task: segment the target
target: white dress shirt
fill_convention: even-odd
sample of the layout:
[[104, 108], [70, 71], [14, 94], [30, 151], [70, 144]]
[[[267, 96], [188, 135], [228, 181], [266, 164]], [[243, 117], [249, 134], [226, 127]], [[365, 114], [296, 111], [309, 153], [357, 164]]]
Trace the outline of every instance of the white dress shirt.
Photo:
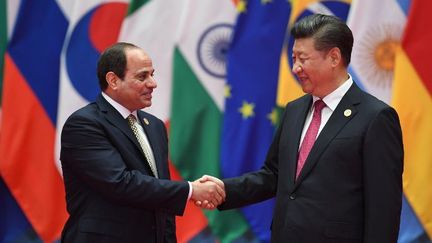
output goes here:
[[[326, 105], [322, 110], [321, 115], [321, 123], [318, 132], [317, 137], [318, 137], [323, 128], [338, 105], [343, 97], [352, 85], [353, 81], [349, 74], [349, 78], [340, 86], [335, 90], [326, 96], [322, 99]], [[313, 103], [317, 100], [321, 98], [313, 96], [313, 101], [306, 118], [306, 120], [303, 128], [298, 150], [299, 150], [305, 136], [307, 130], [311, 122], [314, 109]]]
[[[133, 114], [137, 119], [138, 121], [137, 111], [130, 112], [129, 109], [126, 108], [114, 100], [106, 94], [103, 91], [102, 94], [103, 98], [117, 110], [122, 116], [125, 120], [131, 114]], [[188, 181], [189, 187], [188, 200], [191, 198], [193, 189], [191, 182]], [[144, 136], [147, 143], [149, 143], [146, 135], [145, 134], [143, 127], [138, 123], [138, 127]], [[154, 162], [154, 155], [150, 145], [149, 144], [150, 149], [149, 151]]]

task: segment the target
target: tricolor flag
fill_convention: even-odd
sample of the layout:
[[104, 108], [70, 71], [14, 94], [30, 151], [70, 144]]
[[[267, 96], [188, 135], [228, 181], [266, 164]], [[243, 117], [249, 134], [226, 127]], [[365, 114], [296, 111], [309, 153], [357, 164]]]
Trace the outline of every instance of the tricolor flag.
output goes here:
[[0, 0], [0, 121], [1, 119], [1, 98], [2, 90], [3, 76], [3, 72], [4, 56], [6, 49], [8, 37], [7, 30], [8, 30], [7, 25], [7, 17], [6, 4], [6, 0]]
[[[145, 49], [153, 59], [158, 87], [155, 91], [153, 106], [147, 110], [165, 121], [170, 130], [171, 173], [175, 179], [193, 180], [205, 174], [223, 177], [236, 176], [261, 166], [277, 120], [275, 105], [281, 106], [303, 94], [295, 78], [291, 73], [291, 52], [293, 41], [289, 34], [290, 27], [301, 17], [314, 13], [332, 14], [346, 20], [351, 0], [300, 0], [296, 1], [274, 0], [218, 0], [96, 0], [76, 1], [54, 0], [0, 0], [0, 64], [4, 59], [4, 73], [0, 78], [3, 112], [0, 123], [0, 242], [11, 242], [19, 240], [51, 242], [58, 239], [66, 217], [63, 185], [57, 164], [59, 147], [56, 138], [67, 116], [75, 110], [93, 100], [99, 90], [95, 73], [96, 61], [101, 51], [118, 40], [131, 42]], [[380, 78], [369, 78], [371, 68], [362, 69], [362, 62], [370, 51], [354, 51], [351, 72], [361, 87], [393, 105], [400, 115], [406, 152], [404, 178], [404, 205], [399, 243], [429, 242], [432, 234], [432, 193], [427, 188], [432, 170], [430, 147], [432, 134], [432, 101], [431, 97], [432, 77], [428, 64], [432, 51], [429, 47], [432, 40], [431, 33], [425, 25], [428, 21], [427, 14], [432, 11], [432, 6], [428, 1], [388, 0], [372, 3], [356, 0], [348, 19], [361, 48], [378, 46], [373, 53], [375, 67], [395, 66], [395, 72], [377, 74]], [[177, 236], [179, 242], [267, 242], [270, 234], [271, 202], [228, 212], [207, 211], [188, 204], [185, 216], [177, 218]], [[394, 40], [401, 37], [402, 45], [397, 44], [395, 63], [391, 63]], [[385, 35], [395, 39], [378, 42], [363, 38], [379, 37]], [[403, 26], [407, 22], [405, 29], [386, 22], [386, 17]], [[382, 30], [377, 34], [367, 34], [375, 28]], [[374, 28], [365, 27], [372, 23]]]
[[[1, 177], [0, 175], [0, 205], [2, 205], [0, 208], [0, 241], [9, 242], [19, 238], [20, 239], [27, 239], [31, 237], [35, 234], [33, 229], [14, 198]], [[7, 43], [11, 36], [11, 34], [16, 18], [17, 12], [20, 2], [21, 1], [13, 1], [0, 0], [0, 137], [1, 135], [1, 102], [4, 67], [4, 60]]]
[[0, 174], [5, 183], [26, 217], [41, 239], [48, 242], [58, 238], [66, 218], [64, 190], [61, 175], [55, 163], [54, 148], [55, 139], [59, 80], [60, 54], [68, 22], [56, 1], [48, 0], [33, 1], [29, 0], [21, 0], [18, 15], [7, 49], [5, 60], [3, 85], [2, 116], [0, 144]]
[[[153, 105], [146, 110], [154, 114], [165, 122], [168, 128], [170, 123], [170, 117], [173, 80], [173, 66], [174, 50], [176, 43], [176, 39], [179, 33], [181, 20], [183, 16], [183, 12], [187, 11], [186, 7], [191, 7], [190, 2], [182, 0], [172, 1], [155, 1], [157, 0], [145, 1], [133, 0], [129, 6], [128, 13], [122, 25], [119, 40], [133, 43], [143, 48], [151, 56], [155, 70], [155, 79], [158, 85], [157, 89], [154, 92]], [[186, 242], [197, 237], [208, 225], [208, 220], [200, 209], [189, 203], [183, 217], [177, 217], [177, 238], [179, 242]], [[170, 164], [171, 177], [176, 180], [184, 180], [174, 165]], [[207, 12], [209, 8], [202, 8], [201, 12]], [[180, 161], [176, 164], [186, 163], [189, 161], [181, 162]], [[177, 131], [177, 127], [174, 127], [173, 131]]]
[[[383, 0], [378, 7], [375, 1], [364, 0], [366, 1], [354, 1], [349, 13], [348, 24], [353, 32], [355, 41], [353, 51], [350, 72], [356, 82], [361, 85], [364, 89], [389, 104], [392, 97], [392, 88], [394, 80], [401, 79], [400, 75], [395, 76], [395, 58], [401, 46], [402, 34], [405, 28], [410, 1]], [[409, 195], [405, 185], [401, 221], [399, 242], [409, 242], [425, 240], [428, 238], [424, 228], [413, 208], [413, 202], [406, 197]], [[405, 169], [404, 181], [404, 185], [411, 181]], [[384, 12], [381, 9], [389, 10]], [[405, 130], [404, 131], [404, 137], [406, 137]]]
[[413, 225], [401, 223], [408, 229], [401, 228], [401, 236], [398, 242], [430, 242], [432, 235], [432, 190], [428, 189], [432, 173], [432, 152], [431, 148], [432, 140], [432, 70], [430, 66], [430, 58], [432, 54], [432, 33], [426, 24], [429, 23], [432, 10], [432, 1], [412, 0], [407, 22], [402, 41], [402, 46], [397, 52], [395, 64], [393, 95], [391, 103], [397, 110], [400, 117], [403, 134], [405, 153], [405, 161], [403, 178], [404, 194], [408, 203], [421, 224], [411, 218]]
[[[219, 144], [224, 103], [224, 98], [223, 94], [226, 77], [226, 57], [230, 43], [236, 15], [235, 7], [231, 1], [227, 0], [219, 1], [207, 0], [193, 1], [189, 0], [184, 3], [178, 34], [177, 33], [173, 59], [173, 71], [169, 145], [171, 158], [173, 163], [184, 179], [193, 180], [205, 174], [221, 177]], [[228, 212], [204, 211], [208, 221], [209, 229], [223, 242], [231, 242], [245, 233], [249, 227], [237, 209]]]

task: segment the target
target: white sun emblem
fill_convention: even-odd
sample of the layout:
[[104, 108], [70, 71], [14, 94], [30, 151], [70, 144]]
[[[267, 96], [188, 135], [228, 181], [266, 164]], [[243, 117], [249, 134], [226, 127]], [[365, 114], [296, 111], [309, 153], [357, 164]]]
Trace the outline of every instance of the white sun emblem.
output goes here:
[[402, 27], [395, 24], [383, 24], [370, 28], [364, 36], [359, 36], [358, 41], [354, 46], [358, 49], [353, 49], [353, 60], [356, 60], [358, 64], [357, 72], [368, 82], [378, 87], [385, 88], [390, 88], [393, 78], [396, 52], [400, 44], [402, 32]]

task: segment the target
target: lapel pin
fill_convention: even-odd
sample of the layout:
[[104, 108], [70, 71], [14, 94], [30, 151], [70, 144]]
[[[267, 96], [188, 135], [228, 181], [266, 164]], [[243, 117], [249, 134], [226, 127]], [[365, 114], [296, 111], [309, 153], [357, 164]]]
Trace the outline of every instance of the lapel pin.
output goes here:
[[346, 109], [344, 112], [344, 116], [347, 117], [349, 117], [352, 113], [351, 109]]
[[147, 118], [144, 118], [143, 120], [146, 125], [149, 125], [149, 122]]

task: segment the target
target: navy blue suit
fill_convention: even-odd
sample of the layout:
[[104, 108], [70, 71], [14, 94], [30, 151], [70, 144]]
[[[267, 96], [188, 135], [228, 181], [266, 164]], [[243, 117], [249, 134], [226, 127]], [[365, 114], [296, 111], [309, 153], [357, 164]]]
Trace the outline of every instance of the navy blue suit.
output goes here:
[[[159, 176], [159, 180], [154, 177], [137, 140], [127, 122], [100, 94], [96, 102], [90, 104], [72, 114], [65, 123], [61, 137], [61, 161], [66, 192], [67, 209], [70, 215], [62, 234], [62, 242], [80, 242], [176, 242], [174, 215], [183, 215], [189, 190], [188, 182], [171, 182], [168, 167], [168, 150], [166, 129], [162, 121], [144, 111], [138, 111], [138, 118], [145, 131], [153, 151]], [[144, 118], [148, 119], [148, 124], [143, 123]]]
[[[335, 109], [316, 141], [297, 180], [295, 178], [300, 138], [307, 114], [312, 104], [312, 95], [307, 95], [287, 104], [280, 126], [269, 150], [264, 165], [261, 170], [238, 177], [224, 180], [227, 195], [225, 203], [219, 209], [230, 209], [276, 197], [276, 202], [272, 223], [272, 242], [313, 243], [338, 242], [363, 243], [396, 243], [399, 229], [402, 191], [403, 151], [401, 130], [398, 117], [395, 110], [372, 96], [361, 91], [354, 83]], [[352, 113], [344, 112], [349, 109]]]

